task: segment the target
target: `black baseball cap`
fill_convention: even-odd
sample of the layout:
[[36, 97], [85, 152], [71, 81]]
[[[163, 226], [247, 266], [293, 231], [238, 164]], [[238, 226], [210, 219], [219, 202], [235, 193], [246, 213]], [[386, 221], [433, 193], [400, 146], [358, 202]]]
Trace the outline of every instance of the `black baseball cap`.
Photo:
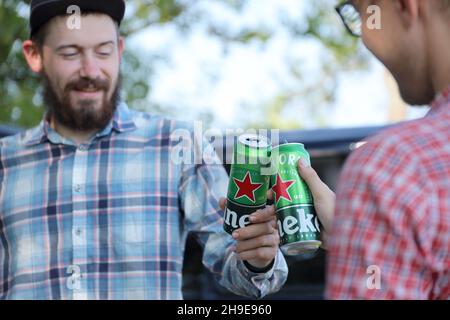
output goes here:
[[32, 0], [30, 6], [30, 35], [33, 36], [43, 25], [54, 17], [67, 14], [67, 10], [70, 6], [75, 5], [79, 7], [82, 13], [91, 12], [107, 14], [120, 25], [125, 13], [125, 0]]

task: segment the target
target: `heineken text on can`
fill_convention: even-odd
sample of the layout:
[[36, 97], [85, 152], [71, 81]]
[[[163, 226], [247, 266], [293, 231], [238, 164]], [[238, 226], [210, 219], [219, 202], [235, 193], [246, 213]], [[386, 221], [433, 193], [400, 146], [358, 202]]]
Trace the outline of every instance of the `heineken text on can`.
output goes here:
[[230, 234], [235, 230], [244, 227], [250, 223], [249, 216], [257, 210], [265, 207], [267, 200], [267, 193], [270, 179], [270, 175], [264, 175], [262, 171], [262, 167], [270, 167], [270, 157], [271, 147], [269, 141], [266, 137], [253, 134], [245, 134], [238, 137], [234, 145], [233, 162], [231, 166], [230, 177], [227, 196], [227, 203], [224, 216], [224, 230]]
[[274, 148], [272, 152], [272, 159], [276, 168], [276, 174], [272, 176], [272, 187], [277, 215], [281, 250], [287, 255], [294, 255], [306, 252], [311, 252], [316, 250], [321, 246], [320, 235], [320, 224], [314, 208], [313, 199], [310, 191], [307, 185], [298, 174], [297, 165], [300, 157], [310, 164], [310, 159], [309, 155], [302, 144], [294, 143], [287, 143]]

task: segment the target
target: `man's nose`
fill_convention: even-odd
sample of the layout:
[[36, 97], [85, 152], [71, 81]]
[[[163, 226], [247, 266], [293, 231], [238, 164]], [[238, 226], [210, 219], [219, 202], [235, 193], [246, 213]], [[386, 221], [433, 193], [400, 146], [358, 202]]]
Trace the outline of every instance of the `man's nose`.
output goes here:
[[82, 64], [80, 72], [80, 76], [84, 78], [89, 78], [94, 79], [99, 78], [101, 74], [99, 61], [92, 55], [86, 54], [83, 58], [82, 60]]

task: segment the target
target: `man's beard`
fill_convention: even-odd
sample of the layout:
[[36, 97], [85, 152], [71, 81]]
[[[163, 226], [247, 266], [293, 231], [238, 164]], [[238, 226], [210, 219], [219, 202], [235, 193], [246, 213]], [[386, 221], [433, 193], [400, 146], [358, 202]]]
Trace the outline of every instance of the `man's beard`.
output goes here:
[[[43, 99], [50, 116], [59, 124], [65, 127], [73, 130], [82, 132], [95, 131], [99, 131], [105, 128], [114, 116], [120, 97], [121, 76], [120, 74], [116, 86], [110, 99], [107, 97], [110, 87], [110, 83], [106, 80], [101, 79], [81, 78], [71, 82], [66, 85], [60, 99], [56, 93], [47, 74], [43, 71]], [[90, 99], [86, 99], [78, 100], [78, 109], [73, 104], [70, 95], [73, 90], [81, 90], [87, 88], [100, 90], [104, 93], [100, 108], [95, 108], [98, 100]]]

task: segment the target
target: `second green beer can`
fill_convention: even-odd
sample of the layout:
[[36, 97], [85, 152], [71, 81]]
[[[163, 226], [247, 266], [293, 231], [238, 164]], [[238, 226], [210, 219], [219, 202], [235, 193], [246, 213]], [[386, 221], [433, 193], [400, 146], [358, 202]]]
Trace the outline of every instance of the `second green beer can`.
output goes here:
[[294, 255], [315, 251], [321, 246], [320, 233], [320, 224], [314, 208], [312, 195], [307, 185], [299, 175], [297, 167], [299, 159], [303, 159], [310, 165], [310, 157], [303, 144], [295, 143], [286, 143], [272, 149], [272, 160], [276, 169], [276, 174], [272, 176], [272, 186], [274, 202], [277, 214], [281, 249], [285, 255]]
[[224, 216], [224, 230], [230, 234], [235, 230], [244, 227], [250, 223], [249, 218], [250, 214], [259, 209], [265, 208], [267, 200], [267, 193], [269, 186], [270, 178], [269, 171], [265, 174], [263, 168], [270, 168], [271, 162], [270, 158], [271, 148], [269, 140], [264, 136], [252, 134], [245, 134], [238, 137], [234, 145], [233, 160], [231, 167], [227, 198], [227, 203]]

